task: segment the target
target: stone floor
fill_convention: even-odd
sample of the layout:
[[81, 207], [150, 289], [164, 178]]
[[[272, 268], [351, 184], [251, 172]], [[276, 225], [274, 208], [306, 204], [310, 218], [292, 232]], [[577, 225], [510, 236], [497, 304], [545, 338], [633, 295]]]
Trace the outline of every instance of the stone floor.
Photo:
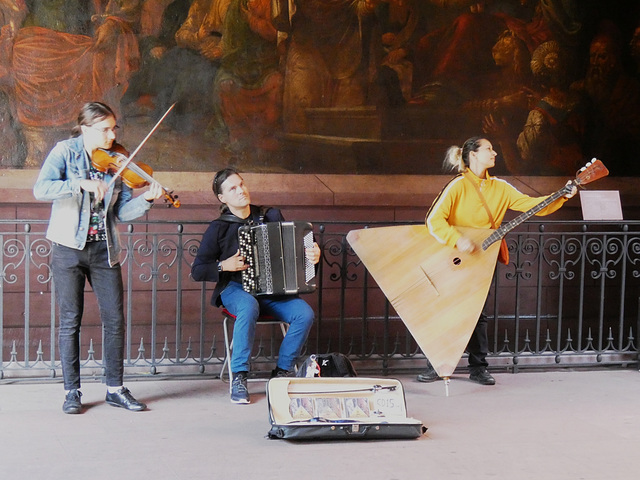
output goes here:
[[418, 478], [531, 479], [637, 479], [638, 465], [635, 455], [640, 444], [640, 373], [634, 369], [613, 370], [533, 372], [496, 374], [497, 386], [489, 387], [473, 384], [465, 376], [453, 376], [447, 397], [443, 382], [422, 384], [407, 376], [398, 377], [404, 385], [408, 413], [429, 428], [425, 435], [415, 440], [300, 442], [264, 438], [270, 426], [263, 381], [249, 383], [252, 405], [232, 405], [228, 399], [228, 384], [212, 379], [129, 381], [128, 385], [135, 396], [149, 404], [147, 412], [133, 413], [104, 404], [105, 386], [99, 383], [84, 383], [82, 400], [87, 407], [82, 415], [64, 415], [61, 411], [63, 394], [61, 383], [12, 383], [5, 380], [0, 386], [0, 462], [3, 479], [61, 479], [65, 478], [214, 479], [371, 479], [382, 480]]

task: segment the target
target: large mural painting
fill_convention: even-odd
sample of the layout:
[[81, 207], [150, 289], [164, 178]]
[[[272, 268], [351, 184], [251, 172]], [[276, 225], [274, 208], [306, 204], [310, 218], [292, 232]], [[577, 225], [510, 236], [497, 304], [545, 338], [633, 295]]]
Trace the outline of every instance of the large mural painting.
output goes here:
[[637, 147], [640, 143], [640, 3], [636, 0], [490, 0], [479, 2], [455, 0], [0, 0], [0, 161], [2, 168], [38, 168], [55, 142], [68, 136], [81, 104], [95, 99], [109, 104], [118, 113], [118, 140], [131, 152], [172, 105], [173, 109], [138, 155], [156, 170], [212, 171], [230, 163], [246, 171], [295, 173], [388, 174], [438, 174], [445, 149], [473, 135], [486, 135], [500, 153], [495, 173], [519, 175], [571, 175], [591, 157], [602, 158], [614, 176], [640, 175]]

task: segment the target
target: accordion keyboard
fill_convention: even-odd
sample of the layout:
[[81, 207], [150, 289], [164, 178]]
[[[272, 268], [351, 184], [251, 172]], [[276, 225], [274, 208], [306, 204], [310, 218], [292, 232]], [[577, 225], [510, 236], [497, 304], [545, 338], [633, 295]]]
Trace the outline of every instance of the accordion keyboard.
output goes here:
[[244, 290], [254, 295], [293, 294], [310, 292], [315, 290], [315, 285], [312, 281], [315, 277], [315, 265], [306, 258], [305, 249], [313, 246], [313, 236], [312, 225], [307, 222], [270, 222], [265, 224], [242, 226], [238, 232], [239, 248], [241, 255], [245, 257], [248, 268], [242, 272], [242, 285]]

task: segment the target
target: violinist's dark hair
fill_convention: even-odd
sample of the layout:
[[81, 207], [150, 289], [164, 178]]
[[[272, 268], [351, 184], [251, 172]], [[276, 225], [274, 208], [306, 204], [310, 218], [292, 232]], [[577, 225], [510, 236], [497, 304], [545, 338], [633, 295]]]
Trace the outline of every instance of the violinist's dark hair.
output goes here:
[[77, 137], [81, 135], [81, 126], [91, 126], [107, 118], [111, 117], [116, 118], [114, 111], [106, 104], [99, 102], [90, 102], [84, 104], [78, 116], [77, 125], [72, 130], [72, 137]]
[[220, 193], [221, 195], [221, 186], [230, 176], [235, 175], [240, 175], [238, 171], [231, 167], [227, 167], [217, 172], [214, 177], [212, 184], [212, 189], [217, 198]]

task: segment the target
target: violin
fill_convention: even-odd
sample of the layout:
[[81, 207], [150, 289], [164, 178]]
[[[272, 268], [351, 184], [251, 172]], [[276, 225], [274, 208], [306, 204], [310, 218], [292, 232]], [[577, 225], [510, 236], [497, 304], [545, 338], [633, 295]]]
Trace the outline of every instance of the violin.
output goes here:
[[[115, 142], [110, 150], [98, 148], [92, 153], [91, 161], [94, 168], [101, 172], [112, 174], [120, 170], [123, 164], [129, 160], [129, 152], [121, 145]], [[119, 173], [124, 183], [131, 188], [135, 189], [144, 187], [155, 181], [152, 176], [153, 172], [152, 168], [146, 163], [129, 161], [126, 165], [126, 168]], [[177, 208], [181, 205], [177, 195], [173, 195], [173, 192], [160, 185], [163, 191], [165, 199]]]

